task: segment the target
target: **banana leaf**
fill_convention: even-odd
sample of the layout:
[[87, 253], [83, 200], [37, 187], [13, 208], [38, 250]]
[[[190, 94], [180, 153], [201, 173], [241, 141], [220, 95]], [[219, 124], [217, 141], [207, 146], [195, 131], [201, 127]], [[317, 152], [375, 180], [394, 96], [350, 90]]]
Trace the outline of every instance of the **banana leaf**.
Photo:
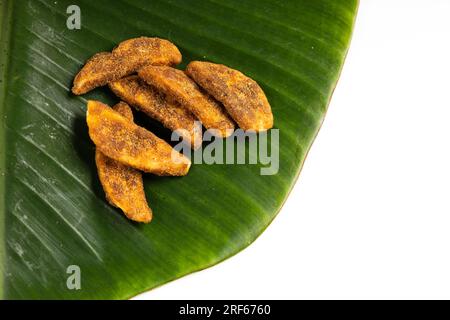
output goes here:
[[[8, 299], [124, 299], [196, 271], [212, 266], [244, 249], [260, 235], [276, 216], [298, 176], [306, 155], [322, 123], [348, 49], [358, 4], [357, 0], [119, 0], [115, 1], [99, 0], [0, 0], [0, 120], [0, 298]], [[182, 69], [191, 60], [205, 60], [227, 65], [243, 72], [259, 83], [270, 101], [275, 119], [274, 128], [279, 130], [279, 145], [270, 151], [279, 153], [279, 171], [272, 175], [260, 175], [264, 164], [194, 164], [186, 177], [168, 177], [144, 176], [146, 196], [154, 212], [154, 219], [148, 226], [130, 222], [119, 211], [108, 204], [98, 179], [94, 159], [95, 148], [88, 136], [85, 116], [87, 99], [96, 99], [112, 105], [119, 100], [106, 88], [99, 88], [83, 96], [74, 96], [69, 92], [73, 78], [87, 58], [98, 52], [110, 50], [122, 40], [139, 36], [154, 36], [168, 39], [178, 46], [183, 55]], [[138, 113], [136, 121], [164, 139], [170, 138], [170, 132], [152, 120]], [[81, 15], [81, 29], [68, 28], [68, 18], [72, 15], [69, 5], [78, 5]], [[71, 287], [68, 283], [72, 274], [70, 265], [78, 267], [79, 286]], [[247, 155], [252, 152], [247, 146]]]

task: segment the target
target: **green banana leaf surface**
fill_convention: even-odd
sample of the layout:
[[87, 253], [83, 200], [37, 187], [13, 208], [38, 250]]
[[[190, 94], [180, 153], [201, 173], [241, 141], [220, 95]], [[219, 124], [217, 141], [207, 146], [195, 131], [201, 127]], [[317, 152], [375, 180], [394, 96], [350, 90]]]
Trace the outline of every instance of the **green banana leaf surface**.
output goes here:
[[[126, 0], [0, 0], [0, 283], [0, 299], [125, 299], [193, 272], [212, 266], [244, 249], [258, 237], [276, 216], [297, 178], [306, 155], [322, 123], [348, 49], [358, 4], [356, 0]], [[109, 51], [121, 41], [140, 36], [153, 36], [168, 39], [177, 45], [183, 55], [182, 70], [191, 60], [205, 60], [223, 64], [239, 70], [257, 81], [266, 93], [274, 114], [274, 127], [279, 133], [279, 145], [271, 147], [271, 152], [280, 154], [277, 174], [261, 175], [261, 169], [267, 164], [194, 164], [186, 177], [160, 177], [144, 174], [146, 196], [154, 213], [154, 220], [147, 225], [133, 223], [125, 218], [119, 210], [108, 204], [97, 176], [94, 157], [95, 147], [89, 138], [86, 123], [86, 100], [95, 99], [111, 105], [119, 101], [107, 88], [98, 88], [83, 96], [73, 96], [70, 91], [73, 78], [88, 58], [99, 51]], [[171, 133], [158, 123], [137, 112], [136, 122], [167, 140]], [[70, 29], [67, 25], [70, 4], [80, 7], [81, 29]], [[68, 287], [71, 266], [79, 267], [81, 288]], [[247, 155], [252, 152], [247, 145]]]

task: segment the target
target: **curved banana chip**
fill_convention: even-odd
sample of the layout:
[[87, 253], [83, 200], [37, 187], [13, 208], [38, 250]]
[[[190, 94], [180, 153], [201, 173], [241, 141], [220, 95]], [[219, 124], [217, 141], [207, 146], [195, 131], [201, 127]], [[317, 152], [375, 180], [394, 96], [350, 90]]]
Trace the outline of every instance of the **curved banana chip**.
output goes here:
[[188, 173], [191, 163], [188, 158], [173, 149], [170, 145], [147, 130], [133, 123], [119, 113], [101, 102], [89, 100], [87, 110], [87, 121], [90, 137], [100, 151], [107, 156], [123, 164], [140, 170], [158, 175], [184, 176]]
[[216, 136], [226, 137], [232, 134], [234, 129], [234, 123], [219, 103], [207, 94], [201, 91], [195, 82], [186, 75], [183, 71], [165, 66], [146, 66], [138, 72], [139, 77], [165, 94], [168, 98], [178, 102], [182, 106], [194, 114], [203, 124], [208, 129], [215, 129]]
[[194, 61], [189, 63], [186, 69], [186, 73], [200, 86], [207, 92], [223, 104], [225, 108], [231, 116], [242, 129], [247, 130], [264, 131], [273, 127], [273, 116], [270, 105], [263, 91], [255, 81], [238, 71], [223, 65], [208, 62]]
[[[108, 157], [97, 149], [95, 155], [95, 159], [99, 178], [106, 195], [106, 198], [110, 204], [121, 209], [126, 216], [130, 219], [137, 222], [149, 223], [152, 218], [152, 211], [148, 206], [144, 190], [142, 174], [137, 170], [122, 164]], [[130, 107], [125, 102], [120, 102], [113, 107], [113, 109], [129, 120], [133, 122], [133, 115]]]
[[141, 37], [127, 40], [119, 44], [112, 52], [103, 52], [96, 54], [86, 62], [86, 63], [76, 76], [73, 83], [72, 92], [77, 95], [83, 94], [97, 87], [105, 85], [109, 82], [118, 79], [136, 72], [145, 65], [175, 65], [180, 63], [182, 58], [180, 51], [174, 44], [167, 40], [158, 38]]

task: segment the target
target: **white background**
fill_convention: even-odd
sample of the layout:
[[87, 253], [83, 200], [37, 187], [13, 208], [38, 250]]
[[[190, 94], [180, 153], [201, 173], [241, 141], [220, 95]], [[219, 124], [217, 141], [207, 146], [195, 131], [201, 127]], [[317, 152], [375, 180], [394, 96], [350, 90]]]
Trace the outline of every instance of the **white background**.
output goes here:
[[450, 0], [362, 0], [351, 46], [341, 78], [331, 103], [327, 117], [306, 161], [299, 180], [279, 215], [264, 233], [248, 248], [221, 264], [170, 283], [138, 297], [145, 299], [245, 299], [388, 298], [450, 298], [450, 67]]

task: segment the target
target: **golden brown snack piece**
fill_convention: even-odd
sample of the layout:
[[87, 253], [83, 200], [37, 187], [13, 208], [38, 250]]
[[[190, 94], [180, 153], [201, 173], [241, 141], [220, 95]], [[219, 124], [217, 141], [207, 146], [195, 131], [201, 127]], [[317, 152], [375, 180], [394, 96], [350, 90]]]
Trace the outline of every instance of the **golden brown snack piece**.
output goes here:
[[135, 70], [137, 70], [146, 65], [167, 65], [171, 66], [179, 64], [182, 59], [182, 55], [176, 46], [168, 40], [158, 38], [140, 37], [123, 41], [112, 51], [113, 55], [126, 58], [127, 62], [134, 66]]
[[177, 47], [167, 40], [157, 38], [141, 37], [127, 40], [119, 44], [112, 52], [102, 52], [97, 54], [90, 58], [76, 76], [73, 83], [72, 92], [77, 95], [83, 94], [97, 87], [105, 85], [109, 82], [131, 74], [135, 72], [145, 65], [175, 65], [181, 62], [181, 54]]
[[[128, 218], [134, 221], [147, 223], [151, 221], [152, 217], [152, 212], [147, 203], [144, 190], [142, 175], [139, 171], [130, 167], [124, 165], [106, 156], [97, 149], [95, 155], [96, 164], [100, 181], [105, 192], [108, 202], [121, 209]], [[131, 109], [126, 103], [120, 102], [112, 108], [130, 121], [133, 121], [133, 115]]]
[[273, 127], [273, 117], [270, 105], [263, 91], [256, 82], [238, 71], [223, 65], [208, 62], [194, 61], [188, 64], [186, 72], [189, 76], [211, 95], [223, 104], [227, 111], [242, 129], [247, 130], [264, 131]]
[[123, 63], [118, 63], [118, 59], [109, 52], [100, 52], [90, 58], [76, 76], [73, 83], [72, 92], [77, 95], [83, 94], [97, 87], [102, 86], [113, 80], [121, 77], [129, 71]]
[[195, 123], [196, 119], [192, 113], [181, 107], [178, 103], [169, 101], [166, 99], [165, 95], [159, 92], [155, 89], [147, 84], [137, 76], [130, 76], [109, 83], [110, 89], [120, 98], [139, 110], [162, 123], [166, 127], [179, 133], [181, 137], [191, 145], [194, 150], [202, 144], [202, 133], [201, 126]]
[[120, 114], [101, 102], [88, 100], [87, 117], [87, 121], [90, 137], [98, 149], [107, 156], [121, 163], [143, 171], [161, 175], [183, 176], [187, 174], [191, 164], [190, 160], [176, 151], [168, 144], [163, 140], [157, 137], [152, 133], [144, 128], [138, 126]]
[[182, 71], [166, 66], [146, 66], [139, 71], [138, 75], [149, 84], [166, 94], [167, 98], [177, 101], [182, 106], [194, 114], [203, 124], [208, 129], [215, 129], [217, 136], [226, 137], [232, 134], [234, 127], [234, 123], [219, 103], [207, 94], [201, 91], [197, 84]]

